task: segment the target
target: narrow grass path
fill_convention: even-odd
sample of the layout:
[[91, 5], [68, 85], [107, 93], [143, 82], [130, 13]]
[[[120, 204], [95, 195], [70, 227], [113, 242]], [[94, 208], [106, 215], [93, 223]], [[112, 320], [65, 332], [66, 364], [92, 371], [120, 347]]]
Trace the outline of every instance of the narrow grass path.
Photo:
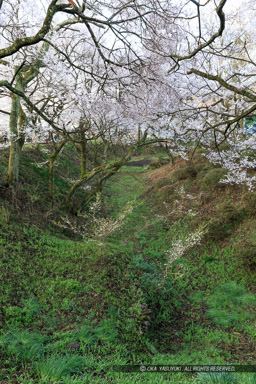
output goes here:
[[[133, 211], [128, 215], [122, 227], [107, 240], [113, 243], [120, 243], [128, 246], [132, 255], [131, 264], [135, 270], [134, 275], [139, 277], [138, 286], [150, 312], [146, 336], [149, 355], [148, 364], [255, 364], [256, 358], [254, 345], [256, 337], [254, 320], [255, 296], [246, 291], [247, 276], [238, 267], [232, 246], [232, 240], [224, 247], [210, 242], [194, 248], [174, 263], [163, 287], [162, 282], [168, 253], [177, 239], [185, 241], [190, 232], [190, 218], [185, 216], [180, 220], [173, 220], [167, 206], [156, 204], [156, 196], [148, 191], [147, 179], [142, 168], [124, 169], [107, 185], [105, 200], [109, 211], [115, 218], [130, 202], [134, 207]], [[221, 382], [253, 383], [256, 378], [254, 374], [219, 375], [215, 378], [211, 375], [192, 376], [184, 374], [169, 374], [168, 380], [175, 383], [200, 382]], [[155, 382], [151, 374], [148, 383]]]

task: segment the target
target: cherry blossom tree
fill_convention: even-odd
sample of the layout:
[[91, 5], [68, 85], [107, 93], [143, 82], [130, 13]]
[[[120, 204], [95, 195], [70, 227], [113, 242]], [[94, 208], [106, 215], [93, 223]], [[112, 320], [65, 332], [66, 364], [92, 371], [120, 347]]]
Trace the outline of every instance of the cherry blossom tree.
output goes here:
[[[167, 0], [150, 1], [146, 3], [139, 0], [126, 2], [122, 0], [91, 2], [65, 1], [39, 2], [35, 13], [35, 2], [18, 0], [16, 5], [6, 0], [1, 8], [2, 36], [3, 47], [0, 51], [2, 80], [0, 84], [4, 96], [12, 96], [12, 107], [10, 113], [11, 148], [8, 175], [8, 185], [16, 185], [18, 180], [19, 160], [27, 129], [51, 128], [62, 138], [52, 154], [50, 164], [52, 176], [54, 161], [67, 142], [72, 142], [81, 158], [81, 178], [74, 184], [67, 201], [68, 206], [77, 187], [97, 175], [105, 175], [109, 165], [105, 162], [88, 177], [84, 148], [90, 141], [88, 133], [93, 125], [106, 148], [115, 136], [119, 138], [125, 136], [128, 141], [133, 141], [133, 148], [150, 141], [150, 136], [172, 141], [172, 150], [183, 155], [199, 144], [210, 148], [214, 144], [219, 154], [219, 144], [228, 139], [229, 144], [248, 141], [252, 145], [253, 138], [243, 137], [241, 120], [255, 111], [253, 49], [250, 45], [251, 28], [243, 35], [243, 21], [225, 11], [228, 0], [208, 1], [202, 4], [194, 0], [174, 4]], [[53, 175], [50, 189], [53, 196]], [[140, 133], [135, 141], [135, 131]], [[33, 11], [28, 17], [28, 8]]]
[[[89, 67], [91, 80], [100, 82], [103, 88], [109, 77], [116, 78], [115, 68], [122, 68], [122, 77], [117, 79], [119, 83], [124, 83], [129, 76], [137, 73], [138, 66], [145, 65], [144, 60], [136, 50], [136, 45], [143, 37], [143, 29], [153, 29], [150, 19], [153, 15], [157, 15], [158, 19], [162, 18], [153, 1], [147, 5], [139, 3], [116, 1], [115, 3], [109, 2], [90, 3], [81, 5], [77, 2], [52, 1], [49, 6], [45, 1], [24, 1], [18, 0], [16, 4], [7, 0], [3, 4], [2, 22], [2, 40], [3, 46], [0, 50], [1, 66], [8, 66], [8, 73], [3, 73], [3, 78], [0, 82], [0, 86], [5, 88], [12, 98], [12, 104], [9, 123], [11, 146], [8, 172], [7, 185], [16, 186], [18, 181], [19, 163], [21, 150], [24, 143], [24, 133], [30, 119], [25, 118], [28, 110], [33, 111], [56, 130], [62, 130], [42, 109], [37, 107], [38, 99], [35, 103], [31, 99], [31, 84], [35, 79], [42, 78], [44, 70], [44, 59], [47, 51], [55, 52], [60, 59], [58, 65], [63, 67], [63, 72], [68, 76], [65, 70], [66, 66], [89, 72], [82, 60], [86, 55], [81, 48], [81, 42], [85, 43], [86, 48], [94, 48], [96, 58], [93, 70]], [[74, 52], [63, 48], [63, 39], [69, 39], [72, 35], [73, 39], [80, 48]], [[98, 73], [98, 61], [99, 57], [104, 65], [105, 73]], [[78, 29], [72, 29], [73, 24], [79, 24]], [[48, 100], [48, 107], [43, 109], [49, 109], [50, 100]]]
[[[252, 171], [255, 167], [255, 134], [245, 130], [245, 118], [253, 115], [256, 109], [255, 98], [255, 54], [253, 45], [255, 24], [253, 23], [255, 10], [251, 1], [244, 2], [242, 7], [233, 10], [223, 8], [220, 15], [225, 22], [221, 37], [203, 48], [189, 59], [185, 56], [177, 58], [179, 67], [176, 72], [179, 76], [177, 87], [181, 95], [182, 104], [178, 109], [170, 111], [168, 116], [172, 116], [176, 126], [176, 132], [187, 140], [191, 152], [191, 142], [194, 142], [194, 149], [199, 145], [203, 145], [208, 151], [207, 157], [214, 162], [220, 164], [228, 170], [227, 176], [222, 182], [245, 184], [251, 189], [255, 186], [255, 177]], [[201, 31], [203, 31], [203, 20], [212, 35], [212, 20], [209, 13], [208, 18], [201, 19], [200, 24]], [[226, 147], [220, 145], [227, 142]]]

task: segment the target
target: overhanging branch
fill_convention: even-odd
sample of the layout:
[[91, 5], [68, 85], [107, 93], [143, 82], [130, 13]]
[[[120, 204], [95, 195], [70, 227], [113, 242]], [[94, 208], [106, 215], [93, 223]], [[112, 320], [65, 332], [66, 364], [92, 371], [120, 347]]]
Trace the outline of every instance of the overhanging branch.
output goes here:
[[192, 68], [189, 72], [188, 70], [188, 75], [190, 74], [194, 74], [206, 79], [218, 82], [220, 85], [229, 90], [237, 94], [247, 97], [252, 100], [255, 101], [256, 101], [256, 95], [245, 89], [241, 89], [236, 87], [236, 86], [230, 84], [219, 76], [220, 75], [212, 75]]
[[[181, 61], [185, 60], [190, 59], [195, 56], [198, 52], [202, 50], [206, 47], [213, 43], [218, 37], [222, 36], [223, 32], [225, 28], [225, 15], [223, 11], [223, 8], [227, 0], [221, 0], [218, 7], [216, 8], [216, 12], [219, 18], [220, 23], [218, 31], [210, 37], [210, 39], [206, 41], [207, 42], [201, 44], [196, 48], [189, 54], [184, 56], [175, 54], [170, 54], [169, 57], [173, 59], [175, 62], [174, 68]], [[172, 68], [171, 68], [169, 72], [170, 72], [174, 69]]]
[[8, 47], [0, 49], [0, 59], [6, 57], [10, 56], [19, 51], [22, 47], [34, 45], [41, 41], [46, 35], [50, 30], [52, 21], [55, 14], [60, 11], [64, 10], [67, 6], [71, 6], [69, 4], [67, 5], [56, 5], [56, 4], [58, 0], [52, 0], [48, 8], [43, 24], [41, 28], [35, 35], [30, 37], [18, 38]]

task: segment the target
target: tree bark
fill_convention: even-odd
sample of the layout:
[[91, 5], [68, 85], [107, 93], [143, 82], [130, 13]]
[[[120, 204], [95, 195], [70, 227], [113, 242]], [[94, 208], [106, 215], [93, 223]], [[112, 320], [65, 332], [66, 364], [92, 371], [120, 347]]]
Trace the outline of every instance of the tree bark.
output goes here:
[[[128, 153], [123, 158], [116, 162], [112, 164], [103, 164], [100, 166], [96, 167], [89, 172], [85, 174], [78, 180], [74, 183], [69, 192], [66, 199], [66, 209], [70, 212], [76, 214], [90, 201], [93, 196], [102, 189], [103, 184], [106, 180], [112, 176], [129, 160], [138, 146], [137, 145], [132, 147]], [[85, 197], [85, 199], [75, 208], [72, 204], [72, 198], [77, 189], [85, 182], [93, 178], [97, 175], [104, 173], [103, 175], [97, 183], [93, 191]]]
[[64, 140], [56, 145], [54, 152], [50, 155], [49, 164], [49, 190], [50, 196], [53, 200], [54, 198], [54, 164], [60, 152], [67, 142], [67, 139], [64, 139]]
[[[13, 94], [12, 97], [12, 101], [10, 117], [9, 125], [10, 135], [10, 149], [8, 169], [7, 178], [7, 186], [9, 186], [16, 190], [17, 188], [19, 177], [19, 169], [21, 153], [23, 145], [25, 140], [24, 135], [24, 131], [26, 120], [25, 113], [21, 110], [20, 96]], [[23, 92], [25, 87], [23, 83], [21, 78], [17, 79], [16, 87], [18, 90]]]

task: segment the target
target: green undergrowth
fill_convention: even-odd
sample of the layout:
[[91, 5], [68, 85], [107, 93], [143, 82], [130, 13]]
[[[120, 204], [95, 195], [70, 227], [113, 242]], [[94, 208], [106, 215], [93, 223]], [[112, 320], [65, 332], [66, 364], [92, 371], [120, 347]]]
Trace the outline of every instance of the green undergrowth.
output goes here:
[[[177, 364], [255, 364], [255, 288], [254, 251], [256, 232], [254, 213], [249, 204], [254, 198], [239, 190], [216, 185], [216, 178], [207, 188], [206, 175], [216, 169], [199, 156], [193, 165], [179, 161], [153, 172], [140, 167], [125, 167], [106, 183], [100, 199], [100, 212], [86, 212], [79, 226], [79, 237], [72, 226], [66, 232], [49, 221], [42, 228], [33, 217], [36, 211], [35, 206], [22, 222], [12, 203], [2, 197], [0, 216], [0, 270], [2, 283], [0, 289], [0, 382], [29, 384], [58, 383], [74, 384], [91, 383], [151, 383], [240, 383], [251, 384], [256, 382], [255, 375], [248, 373], [163, 373], [115, 372], [114, 366], [130, 364], [172, 365]], [[43, 204], [36, 191], [46, 189], [47, 171], [32, 168], [23, 179], [24, 197], [33, 189], [25, 184], [26, 176], [31, 186], [37, 179], [37, 189], [33, 190], [33, 204]], [[200, 232], [200, 241], [190, 246], [191, 234]], [[70, 153], [70, 175], [78, 171]], [[66, 187], [60, 176], [59, 194]], [[87, 223], [90, 218], [93, 229], [89, 233]], [[68, 164], [68, 156], [61, 160]]]

